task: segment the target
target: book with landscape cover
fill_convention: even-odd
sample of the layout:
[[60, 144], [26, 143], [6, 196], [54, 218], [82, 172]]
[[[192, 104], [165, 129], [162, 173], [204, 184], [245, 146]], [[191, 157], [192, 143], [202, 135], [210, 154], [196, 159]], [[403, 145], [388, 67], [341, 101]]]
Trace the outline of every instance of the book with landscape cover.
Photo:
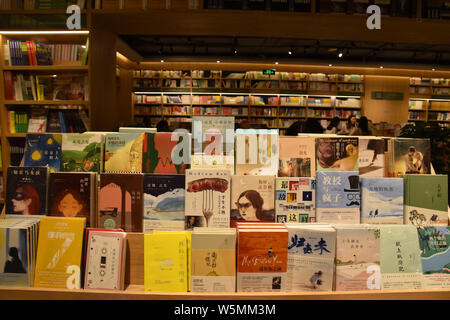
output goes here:
[[316, 171], [358, 171], [359, 164], [358, 137], [323, 137], [325, 138], [316, 137]]
[[295, 137], [287, 136], [279, 136], [279, 156], [278, 177], [315, 177], [316, 172], [315, 167], [316, 167], [315, 158], [315, 141], [314, 137], [299, 136]]
[[80, 172], [97, 172], [99, 173], [103, 171], [103, 158], [104, 138], [104, 134], [78, 133], [67, 133], [62, 135], [61, 171], [67, 171], [71, 172], [75, 171]]
[[107, 133], [105, 137], [105, 143], [104, 168], [105, 172], [134, 172], [141, 173], [142, 171], [143, 147], [144, 133]]
[[26, 135], [26, 139], [24, 159], [24, 166], [48, 166], [51, 172], [56, 172], [60, 171], [61, 159], [61, 149], [62, 135], [57, 133], [53, 134], [34, 134], [30, 133]]

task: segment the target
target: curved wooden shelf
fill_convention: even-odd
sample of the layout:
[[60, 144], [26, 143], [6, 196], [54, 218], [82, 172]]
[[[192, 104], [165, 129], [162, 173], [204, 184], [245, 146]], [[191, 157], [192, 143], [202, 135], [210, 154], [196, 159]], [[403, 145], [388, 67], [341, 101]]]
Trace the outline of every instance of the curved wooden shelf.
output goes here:
[[25, 100], [21, 101], [11, 100], [5, 100], [4, 103], [6, 105], [85, 105], [89, 103], [89, 101], [83, 100]]
[[6, 66], [2, 69], [5, 71], [46, 71], [50, 72], [67, 71], [86, 71], [86, 73], [89, 69], [88, 66], [76, 65], [71, 64], [73, 65], [49, 65], [27, 66]]

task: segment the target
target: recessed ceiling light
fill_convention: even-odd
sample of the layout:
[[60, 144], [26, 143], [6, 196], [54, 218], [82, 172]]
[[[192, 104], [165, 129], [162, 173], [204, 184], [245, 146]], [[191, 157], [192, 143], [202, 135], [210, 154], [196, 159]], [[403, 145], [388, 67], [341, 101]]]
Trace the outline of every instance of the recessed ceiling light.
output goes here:
[[341, 58], [343, 57], [343, 53], [341, 52], [339, 52], [338, 57]]
[[436, 71], [436, 69], [434, 68], [432, 68], [432, 71]]
[[290, 55], [292, 55], [292, 51], [289, 50], [288, 53]]
[[329, 66], [331, 67], [332, 65], [330, 62]]
[[162, 60], [161, 58], [160, 62], [164, 62], [163, 58]]
[[222, 61], [218, 60], [217, 59], [217, 63], [220, 63]]
[[278, 62], [276, 60], [275, 64], [278, 65]]
[[381, 70], [383, 67], [384, 66], [380, 66]]

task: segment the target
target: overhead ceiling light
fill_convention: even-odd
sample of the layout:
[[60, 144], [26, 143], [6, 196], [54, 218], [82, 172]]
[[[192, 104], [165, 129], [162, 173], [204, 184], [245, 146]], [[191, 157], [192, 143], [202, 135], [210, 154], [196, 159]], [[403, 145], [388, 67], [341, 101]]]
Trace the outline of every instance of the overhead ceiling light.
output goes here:
[[290, 49], [288, 52], [289, 55], [292, 55], [292, 51]]
[[433, 71], [436, 71], [436, 69], [434, 68], [430, 69]]
[[383, 69], [383, 66], [380, 66], [381, 69]]
[[338, 57], [341, 58], [342, 58], [344, 54], [342, 53], [344, 52], [339, 52]]
[[278, 61], [276, 61], [275, 64], [278, 65]]
[[222, 61], [218, 60], [215, 62], [219, 63]]
[[163, 63], [165, 61], [162, 59], [159, 61]]
[[330, 66], [332, 66], [331, 62], [328, 66], [332, 67]]

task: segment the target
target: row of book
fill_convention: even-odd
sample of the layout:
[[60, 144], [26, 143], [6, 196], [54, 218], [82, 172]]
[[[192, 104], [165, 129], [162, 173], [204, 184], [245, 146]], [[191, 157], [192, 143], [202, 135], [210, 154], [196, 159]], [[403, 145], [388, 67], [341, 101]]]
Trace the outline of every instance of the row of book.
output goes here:
[[81, 9], [85, 9], [86, 1], [84, 0], [0, 0], [0, 10], [23, 10], [21, 9], [28, 10], [65, 10], [70, 5], [78, 5]]
[[415, 77], [411, 77], [410, 80], [410, 84], [414, 85], [433, 86], [440, 86], [438, 85], [445, 86], [450, 86], [450, 79], [440, 78], [429, 78]]
[[39, 101], [48, 100], [88, 100], [88, 77], [83, 75], [76, 74], [44, 75], [35, 75], [9, 71], [4, 71], [5, 91], [5, 98], [8, 100], [22, 101], [27, 100]]

